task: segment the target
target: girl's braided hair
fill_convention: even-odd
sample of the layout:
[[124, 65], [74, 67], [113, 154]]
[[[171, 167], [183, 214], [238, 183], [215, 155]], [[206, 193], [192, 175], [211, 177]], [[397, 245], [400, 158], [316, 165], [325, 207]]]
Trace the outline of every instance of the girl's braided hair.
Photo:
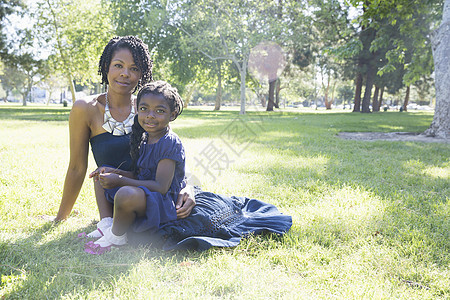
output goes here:
[[[172, 121], [176, 119], [183, 111], [183, 101], [178, 92], [176, 88], [173, 87], [168, 83], [164, 81], [154, 81], [142, 87], [139, 92], [137, 96], [137, 105], [138, 109], [141, 100], [143, 96], [148, 95], [162, 96], [166, 100], [169, 105], [171, 112], [175, 112], [175, 116]], [[132, 127], [132, 131], [130, 139], [130, 152], [132, 159], [132, 168], [135, 174], [139, 173], [138, 172], [137, 165], [137, 161], [139, 157], [139, 150], [140, 146], [147, 136], [145, 130], [141, 126], [138, 121], [138, 114], [134, 118], [134, 123]]]
[[134, 36], [125, 36], [121, 37], [117, 36], [111, 39], [104, 49], [99, 62], [98, 74], [102, 76], [102, 84], [109, 84], [107, 76], [112, 57], [115, 51], [125, 48], [131, 51], [135, 63], [142, 73], [142, 75], [133, 93], [147, 83], [152, 81], [152, 69], [153, 65], [147, 45], [140, 39]]

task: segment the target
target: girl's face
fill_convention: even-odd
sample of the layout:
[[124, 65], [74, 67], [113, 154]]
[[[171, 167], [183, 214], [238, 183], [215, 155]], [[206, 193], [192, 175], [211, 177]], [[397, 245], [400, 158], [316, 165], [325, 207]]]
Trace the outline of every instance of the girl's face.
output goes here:
[[112, 56], [111, 61], [107, 75], [109, 84], [109, 88], [114, 91], [121, 94], [131, 94], [134, 90], [138, 83], [142, 75], [142, 73], [137, 66], [134, 61], [133, 56], [130, 50], [126, 48], [122, 48], [115, 51]]
[[163, 134], [166, 132], [169, 122], [175, 119], [175, 112], [171, 112], [170, 108], [167, 102], [162, 95], [145, 94], [141, 98], [138, 107], [138, 121], [142, 128], [152, 136], [156, 136], [159, 134]]

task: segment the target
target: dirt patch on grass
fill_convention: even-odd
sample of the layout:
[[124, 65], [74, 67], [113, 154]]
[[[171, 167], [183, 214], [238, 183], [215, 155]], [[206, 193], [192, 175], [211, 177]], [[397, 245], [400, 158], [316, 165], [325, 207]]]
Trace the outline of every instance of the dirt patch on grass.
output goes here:
[[401, 141], [424, 142], [428, 142], [445, 143], [450, 144], [450, 139], [445, 139], [427, 136], [420, 133], [404, 132], [387, 132], [389, 133], [381, 132], [340, 132], [337, 136], [340, 138], [348, 140], [373, 141], [381, 140], [388, 141]]

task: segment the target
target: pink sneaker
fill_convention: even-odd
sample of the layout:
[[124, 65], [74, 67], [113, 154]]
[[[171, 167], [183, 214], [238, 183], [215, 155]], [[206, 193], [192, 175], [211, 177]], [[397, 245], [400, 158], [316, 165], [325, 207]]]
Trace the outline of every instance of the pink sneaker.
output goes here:
[[86, 243], [84, 247], [85, 249], [83, 250], [87, 253], [95, 255], [100, 255], [106, 252], [112, 251], [111, 250], [111, 246], [106, 247], [102, 247], [99, 245], [93, 243], [95, 242], [92, 241], [90, 241]]

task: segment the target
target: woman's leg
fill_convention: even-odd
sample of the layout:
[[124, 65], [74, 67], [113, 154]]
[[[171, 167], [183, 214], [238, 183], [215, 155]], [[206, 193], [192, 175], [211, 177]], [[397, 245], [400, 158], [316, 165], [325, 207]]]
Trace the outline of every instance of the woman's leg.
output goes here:
[[100, 216], [100, 220], [101, 220], [108, 217], [112, 217], [113, 215], [113, 204], [107, 201], [103, 187], [101, 186], [99, 181], [94, 181], [94, 187], [95, 195], [99, 212]]
[[114, 200], [114, 218], [113, 222], [112, 233], [118, 236], [124, 235], [129, 228], [133, 223], [137, 217], [141, 217], [145, 215], [146, 207], [146, 196], [144, 191], [140, 188], [128, 186], [123, 186], [125, 187], [120, 188], [116, 194]]
[[100, 222], [97, 223], [97, 228], [93, 231], [87, 234], [87, 237], [92, 238], [99, 238], [103, 236], [106, 229], [112, 226], [113, 205], [107, 201], [104, 190], [98, 181], [94, 181], [94, 189], [98, 208], [100, 216]]

